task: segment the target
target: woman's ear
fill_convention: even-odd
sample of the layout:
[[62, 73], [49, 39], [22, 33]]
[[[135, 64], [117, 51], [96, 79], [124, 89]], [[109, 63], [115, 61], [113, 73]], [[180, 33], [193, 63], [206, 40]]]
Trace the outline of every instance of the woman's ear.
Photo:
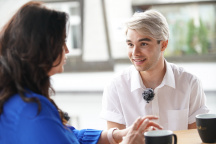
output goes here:
[[168, 40], [164, 41], [162, 41], [162, 44], [161, 51], [165, 51], [165, 49], [166, 49], [168, 44]]

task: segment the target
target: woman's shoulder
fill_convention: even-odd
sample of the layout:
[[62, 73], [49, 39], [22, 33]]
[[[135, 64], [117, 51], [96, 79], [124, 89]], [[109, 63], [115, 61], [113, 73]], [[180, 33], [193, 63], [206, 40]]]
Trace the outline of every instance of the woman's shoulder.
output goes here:
[[[35, 102], [31, 102], [25, 103], [25, 105], [23, 111], [26, 111], [23, 113], [26, 113], [28, 115], [32, 115], [31, 113], [35, 114], [36, 113], [38, 117], [42, 116], [46, 116], [51, 117], [49, 116], [55, 114], [54, 118], [57, 114], [58, 116], [58, 111], [56, 107], [52, 104], [50, 100], [44, 96], [41, 95], [33, 92], [30, 92], [25, 94], [27, 98], [34, 98], [38, 100], [36, 101], [40, 102], [38, 104], [35, 100]], [[25, 109], [29, 109], [29, 113], [27, 110]]]
[[[64, 127], [61, 121], [58, 111], [52, 103], [45, 97], [41, 95], [31, 92], [25, 94], [25, 96], [29, 98], [33, 97], [38, 99], [40, 103], [40, 112], [38, 103], [34, 102], [24, 102], [19, 95], [20, 94], [16, 94], [7, 101], [7, 108], [5, 112], [3, 118], [1, 114], [1, 118], [0, 121], [7, 121], [6, 123], [2, 124], [0, 122], [0, 128], [5, 128], [6, 133], [12, 133], [11, 138], [13, 141], [17, 140], [17, 143], [25, 143], [33, 141], [33, 143], [68, 143], [69, 140], [73, 141], [74, 137], [68, 135], [70, 134], [71, 135], [71, 132], [65, 128]], [[70, 139], [66, 138], [70, 137]]]
[[36, 101], [30, 102], [26, 102], [21, 98], [19, 94], [16, 94], [11, 97], [6, 103], [4, 106], [4, 110], [6, 115], [9, 117], [13, 118], [16, 120], [20, 119], [20, 117], [24, 118], [28, 118], [27, 119], [32, 117], [37, 118], [42, 116], [43, 115], [51, 115], [53, 112], [56, 116], [56, 112], [58, 115], [58, 112], [54, 105], [45, 97], [41, 95], [37, 94], [33, 92], [27, 92], [26, 94], [25, 92], [25, 97], [30, 98], [34, 98], [38, 100]]

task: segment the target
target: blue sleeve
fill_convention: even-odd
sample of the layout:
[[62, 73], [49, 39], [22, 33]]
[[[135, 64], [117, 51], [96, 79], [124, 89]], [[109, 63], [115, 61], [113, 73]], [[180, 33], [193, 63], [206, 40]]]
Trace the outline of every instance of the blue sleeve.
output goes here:
[[102, 132], [102, 130], [88, 129], [86, 129], [78, 130], [71, 126], [68, 126], [73, 132], [77, 138], [80, 143], [83, 144], [96, 144], [98, 141]]

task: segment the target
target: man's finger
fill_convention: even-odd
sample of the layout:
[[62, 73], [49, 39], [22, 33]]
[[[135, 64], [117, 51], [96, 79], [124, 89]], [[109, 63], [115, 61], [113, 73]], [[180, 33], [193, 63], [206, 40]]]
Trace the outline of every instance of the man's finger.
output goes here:
[[141, 124], [138, 129], [139, 132], [143, 132], [146, 128], [148, 126], [149, 120], [150, 119], [145, 119]]
[[155, 118], [155, 120], [159, 118], [160, 117], [152, 115], [148, 115], [142, 118], [144, 118], [145, 121], [145, 119], [154, 120]]
[[140, 116], [139, 118], [137, 118], [135, 122], [134, 121], [133, 125], [131, 129], [133, 130], [137, 130], [138, 129], [140, 124], [143, 120]]
[[161, 130], [162, 128], [163, 130], [163, 127], [156, 123], [151, 121], [150, 120], [146, 127], [147, 130], [149, 127], [153, 127], [155, 131], [156, 128]]

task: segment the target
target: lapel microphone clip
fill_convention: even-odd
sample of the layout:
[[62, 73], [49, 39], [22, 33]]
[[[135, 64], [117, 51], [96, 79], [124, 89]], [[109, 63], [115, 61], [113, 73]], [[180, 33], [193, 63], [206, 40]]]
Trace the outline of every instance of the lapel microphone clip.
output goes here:
[[142, 94], [144, 100], [147, 101], [148, 104], [150, 100], [151, 102], [154, 98], [154, 94], [155, 96], [153, 89], [151, 88], [146, 88]]

